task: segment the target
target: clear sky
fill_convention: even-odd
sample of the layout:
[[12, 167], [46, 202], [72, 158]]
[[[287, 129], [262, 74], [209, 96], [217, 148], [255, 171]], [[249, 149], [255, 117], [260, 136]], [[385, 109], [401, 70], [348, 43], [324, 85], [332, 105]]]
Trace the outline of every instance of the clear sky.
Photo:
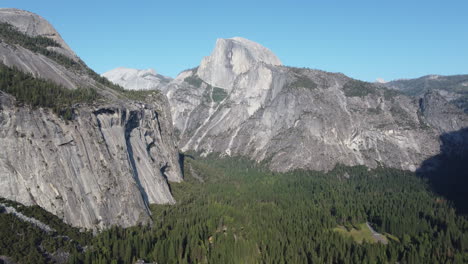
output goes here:
[[51, 0], [0, 0], [0, 7], [14, 7], [38, 13], [54, 25], [65, 40], [86, 63], [99, 73], [121, 66], [136, 68], [153, 68], [160, 73], [174, 77], [181, 71], [198, 65], [203, 57], [210, 54], [217, 38], [240, 36], [257, 42], [271, 49], [285, 65], [313, 68], [342, 73], [352, 77], [372, 82], [377, 78], [388, 80], [399, 78], [411, 78], [429, 74], [468, 74], [468, 0], [425, 1], [401, 0], [383, 1], [373, 0], [365, 1], [353, 0], [305, 1], [245, 0], [225, 1], [221, 0], [207, 1], [200, 0], [182, 1], [173, 0], [153, 1]]

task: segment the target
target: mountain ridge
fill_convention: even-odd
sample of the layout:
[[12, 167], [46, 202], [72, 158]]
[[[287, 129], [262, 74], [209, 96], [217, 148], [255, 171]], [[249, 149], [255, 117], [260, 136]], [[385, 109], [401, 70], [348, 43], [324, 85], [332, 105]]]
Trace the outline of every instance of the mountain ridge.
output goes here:
[[[90, 228], [105, 228], [115, 225], [129, 226], [148, 222], [151, 217], [148, 207], [149, 203], [174, 204], [168, 181], [179, 182], [183, 180], [178, 150], [198, 152], [205, 156], [213, 153], [222, 156], [243, 156], [266, 165], [270, 170], [283, 172], [298, 169], [329, 171], [338, 165], [364, 165], [370, 168], [382, 166], [414, 171], [427, 159], [440, 151], [439, 135], [468, 126], [467, 115], [447, 103], [445, 98], [435, 95], [417, 99], [389, 89], [383, 84], [378, 85], [353, 79], [339, 73], [283, 66], [280, 60], [267, 48], [243, 38], [218, 39], [212, 54], [201, 60], [200, 66], [180, 73], [176, 78], [148, 91], [128, 91], [91, 71], [83, 61], [60, 56], [52, 49], [56, 44], [37, 37], [26, 37], [6, 26], [1, 37], [3, 41], [0, 45], [1, 62], [11, 68], [60, 85], [64, 89], [79, 90], [85, 87], [96, 90], [100, 98], [90, 102], [78, 102], [68, 108], [67, 121], [53, 113], [46, 106], [33, 107], [19, 104], [16, 98], [2, 92], [0, 96], [0, 141], [6, 150], [0, 155], [1, 195], [26, 204], [37, 204], [75, 226]], [[153, 71], [136, 72], [136, 77], [156, 76]], [[11, 19], [12, 12], [5, 13], [0, 10], [0, 21]], [[19, 11], [21, 25], [29, 23]], [[22, 162], [23, 156], [28, 155], [29, 162]], [[22, 38], [11, 38], [13, 33]]]
[[[183, 181], [178, 151], [173, 134], [171, 115], [168, 111], [167, 98], [156, 91], [144, 92], [128, 92], [99, 76], [78, 58], [69, 57], [49, 47], [64, 47], [42, 32], [52, 32], [53, 37], [59, 36], [49, 23], [39, 16], [20, 10], [0, 9], [0, 21], [7, 22], [12, 21], [26, 29], [22, 31], [14, 25], [2, 24], [0, 38], [0, 62], [2, 66], [2, 77], [10, 81], [2, 83], [0, 94], [0, 144], [3, 148], [0, 154], [0, 196], [28, 205], [37, 205], [58, 216], [68, 224], [89, 229], [105, 229], [115, 225], [127, 227], [150, 222], [151, 216], [149, 203], [170, 204], [176, 203], [169, 188], [169, 181], [178, 182]], [[27, 89], [29, 85], [39, 85], [57, 96], [53, 98], [42, 98], [39, 89]], [[81, 98], [80, 91], [95, 91], [93, 98]], [[79, 95], [73, 100], [63, 99], [71, 90]], [[3, 90], [21, 95], [16, 98]], [[59, 115], [61, 111], [66, 111], [66, 115]], [[57, 112], [49, 106], [55, 105]], [[10, 70], [3, 72], [4, 67]]]
[[[374, 84], [352, 79], [340, 73], [330, 73], [318, 70], [304, 69], [266, 63], [261, 60], [248, 59], [242, 63], [243, 72], [235, 73], [229, 55], [240, 49], [246, 54], [250, 54], [249, 46], [240, 47], [223, 43], [232, 39], [218, 40], [211, 55], [202, 59], [201, 66], [180, 73], [167, 87], [161, 89], [169, 99], [175, 127], [180, 139], [179, 146], [182, 151], [196, 151], [206, 155], [213, 152], [222, 155], [238, 155], [247, 156], [259, 162], [267, 161], [271, 169], [283, 171], [299, 168], [304, 169], [329, 170], [339, 163], [347, 165], [365, 165], [371, 167], [382, 165], [414, 171], [424, 159], [438, 152], [438, 135], [467, 125], [466, 116], [454, 109], [449, 110], [456, 120], [452, 125], [444, 125], [444, 120], [436, 121], [437, 112], [446, 110], [437, 109], [429, 114], [422, 115], [418, 100], [389, 89], [383, 84]], [[200, 69], [208, 61], [217, 61], [221, 64], [213, 70], [213, 74], [200, 75]], [[214, 73], [221, 74], [223, 78], [213, 79]], [[395, 153], [404, 153], [405, 158], [398, 157]], [[308, 151], [306, 146], [313, 148], [314, 152]], [[222, 85], [228, 79], [230, 85]], [[387, 149], [383, 154], [378, 149]], [[297, 144], [295, 138], [302, 138]], [[301, 128], [301, 121], [306, 123]]]
[[151, 68], [147, 69], [134, 69], [122, 67], [119, 67], [112, 70], [105, 72], [101, 76], [106, 78], [113, 83], [121, 86], [126, 89], [131, 90], [151, 90], [162, 89], [162, 87], [168, 84], [172, 79], [172, 78], [158, 74], [155, 70]]
[[411, 96], [414, 96], [421, 99], [427, 92], [436, 91], [447, 100], [451, 102], [468, 113], [468, 74], [448, 75], [440, 75], [432, 74], [430, 75], [426, 75], [418, 78], [410, 79], [403, 79], [395, 80], [385, 83], [385, 86], [391, 89], [397, 90]]

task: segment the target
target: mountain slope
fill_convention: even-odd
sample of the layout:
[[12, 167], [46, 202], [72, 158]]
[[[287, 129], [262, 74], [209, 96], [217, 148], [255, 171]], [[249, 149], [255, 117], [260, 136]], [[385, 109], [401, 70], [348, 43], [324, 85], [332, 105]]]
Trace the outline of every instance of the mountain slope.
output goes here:
[[172, 79], [172, 78], [164, 76], [157, 74], [155, 70], [151, 69], [141, 70], [119, 67], [101, 75], [106, 78], [115, 84], [120, 85], [126, 89], [131, 90], [150, 90], [163, 89]]
[[25, 34], [34, 37], [38, 37], [38, 36], [50, 38], [59, 44], [58, 46], [54, 47], [49, 47], [50, 50], [58, 52], [73, 60], [78, 61], [79, 59], [75, 53], [66, 43], [59, 34], [50, 23], [40, 16], [36, 14], [27, 11], [9, 8], [2, 8], [0, 11], [0, 22], [9, 24], [13, 25], [16, 29]]
[[[151, 214], [148, 207], [149, 203], [171, 204], [175, 202], [167, 181], [182, 181], [178, 152], [172, 132], [172, 121], [165, 96], [158, 92], [136, 93], [126, 92], [120, 87], [113, 85], [90, 69], [70, 51], [64, 42], [54, 40], [60, 37], [48, 22], [38, 16], [25, 11], [0, 9], [0, 21], [11, 23], [2, 25], [0, 49], [0, 63], [9, 67], [7, 71], [2, 71], [2, 78], [11, 78], [6, 82], [2, 82], [0, 94], [0, 144], [2, 148], [0, 155], [0, 196], [29, 205], [37, 205], [58, 216], [71, 225], [89, 228], [104, 228], [114, 225], [129, 226], [148, 222]], [[67, 89], [78, 91], [75, 100], [60, 99]], [[96, 95], [87, 100], [79, 95], [86, 90], [96, 90]], [[60, 117], [50, 109], [50, 104], [54, 105], [59, 113], [66, 109], [67, 114]], [[47, 94], [45, 90], [49, 93], [53, 90], [58, 96], [54, 98], [42, 98], [40, 94]], [[1, 91], [7, 91], [16, 94], [16, 98]], [[37, 87], [44, 87], [44, 93]]]
[[446, 100], [451, 101], [466, 112], [468, 112], [468, 75], [455, 75], [451, 76], [433, 75], [429, 75], [414, 79], [408, 79], [396, 80], [385, 83], [388, 88], [398, 90], [408, 95], [418, 97], [423, 97], [427, 92], [434, 91], [438, 91]]
[[[165, 88], [171, 107], [175, 127], [180, 138], [179, 145], [183, 151], [196, 151], [204, 154], [213, 153], [230, 156], [237, 155], [247, 156], [259, 162], [266, 162], [271, 169], [283, 171], [299, 168], [319, 170], [331, 170], [336, 164], [376, 166], [381, 165], [398, 168], [414, 170], [427, 158], [439, 152], [438, 127], [431, 127], [421, 114], [418, 101], [380, 86], [351, 79], [341, 74], [281, 66], [278, 59], [264, 47], [259, 57], [250, 54], [258, 54], [258, 45], [251, 45], [249, 41], [240, 42], [236, 38], [219, 40], [211, 56], [203, 59], [200, 67], [183, 72]], [[452, 129], [468, 126], [466, 116], [461, 113], [454, 113], [454, 118], [460, 121]]]

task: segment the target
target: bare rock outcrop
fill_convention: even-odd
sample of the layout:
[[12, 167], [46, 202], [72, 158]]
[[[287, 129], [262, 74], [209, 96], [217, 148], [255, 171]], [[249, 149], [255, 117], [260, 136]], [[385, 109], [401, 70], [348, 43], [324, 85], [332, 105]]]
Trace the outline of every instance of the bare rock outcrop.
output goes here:
[[[265, 162], [272, 170], [285, 171], [299, 168], [319, 170], [328, 170], [339, 164], [375, 167], [381, 165], [414, 171], [424, 160], [439, 152], [440, 127], [426, 117], [419, 106], [418, 100], [387, 89], [381, 85], [376, 85], [352, 79], [342, 74], [280, 66], [280, 61], [265, 48], [261, 49], [249, 41], [219, 40], [211, 56], [203, 59], [200, 67], [183, 72], [164, 89], [171, 104], [171, 111], [174, 117], [174, 125], [180, 138], [179, 145], [183, 151], [197, 151], [203, 154], [216, 153], [229, 156], [238, 155], [247, 156], [259, 162]], [[466, 118], [461, 121], [456, 126], [467, 126]], [[240, 51], [242, 60], [233, 59]], [[443, 130], [450, 130], [456, 127], [450, 127]]]
[[151, 213], [148, 207], [150, 203], [165, 204], [176, 203], [170, 191], [169, 182], [182, 182], [178, 150], [173, 133], [172, 120], [167, 99], [162, 93], [155, 92], [147, 95], [145, 100], [131, 100], [117, 87], [112, 87], [84, 64], [69, 48], [52, 26], [40, 16], [25, 11], [13, 9], [0, 9], [0, 22], [6, 22], [15, 28], [7, 34], [18, 34], [18, 39], [26, 39], [22, 33], [32, 37], [39, 36], [54, 39], [59, 45], [54, 44], [51, 55], [43, 51], [43, 46], [31, 48], [8, 35], [0, 36], [0, 63], [27, 73], [37, 78], [46, 79], [69, 89], [94, 88], [100, 98], [91, 103], [80, 103], [69, 106], [73, 111], [70, 120], [64, 120], [50, 109], [38, 107], [34, 108], [19, 102], [11, 95], [0, 92], [0, 190], [0, 196], [28, 205], [37, 205], [58, 216], [73, 226], [102, 229], [113, 225], [128, 226], [150, 222]]
[[212, 86], [218, 87], [229, 90], [233, 87], [235, 80], [238, 76], [247, 72], [254, 66], [260, 62], [271, 65], [281, 65], [281, 61], [268, 49], [255, 42], [239, 37], [228, 39], [218, 39], [215, 47], [211, 55], [203, 59], [197, 71], [197, 75]]
[[74, 120], [66, 122], [47, 109], [31, 109], [27, 107], [16, 107], [14, 98], [5, 94], [0, 94], [0, 144], [2, 148], [0, 155], [0, 196], [28, 205], [38, 205], [62, 218], [71, 225], [90, 228], [98, 227], [103, 228], [113, 225], [130, 226], [150, 221], [150, 213], [147, 206], [151, 203], [170, 204], [175, 202], [169, 190], [168, 180], [178, 182], [182, 180], [178, 159], [178, 153], [172, 135], [171, 117], [162, 110], [163, 104], [151, 104], [129, 103], [118, 105], [109, 105], [77, 106], [74, 111]]
[[79, 59], [75, 52], [70, 48], [51, 24], [46, 20], [40, 16], [36, 14], [23, 10], [16, 9], [10, 8], [0, 8], [0, 22], [11, 24], [21, 32], [25, 34], [33, 37], [40, 36], [46, 37], [52, 39], [57, 42], [61, 46], [57, 47], [49, 47], [49, 49], [60, 53], [76, 61], [80, 60]]
[[106, 78], [112, 82], [123, 87], [128, 90], [162, 90], [173, 79], [159, 74], [153, 69], [140, 70], [122, 67], [118, 67], [101, 75]]

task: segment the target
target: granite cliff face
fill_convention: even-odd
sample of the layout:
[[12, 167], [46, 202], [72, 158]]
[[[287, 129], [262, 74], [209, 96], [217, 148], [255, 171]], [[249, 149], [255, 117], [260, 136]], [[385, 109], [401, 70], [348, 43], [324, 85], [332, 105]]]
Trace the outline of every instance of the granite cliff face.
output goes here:
[[215, 47], [211, 55], [203, 59], [197, 71], [197, 75], [203, 80], [213, 86], [225, 89], [230, 90], [234, 87], [236, 79], [239, 75], [247, 73], [254, 66], [259, 63], [264, 63], [270, 65], [281, 65], [281, 61], [269, 50], [259, 44], [243, 38], [237, 37], [230, 39], [218, 39]]
[[101, 75], [106, 78], [115, 84], [120, 85], [126, 89], [131, 90], [160, 90], [168, 84], [172, 79], [172, 78], [157, 74], [155, 70], [153, 69], [140, 70], [121, 67], [114, 69]]
[[170, 192], [167, 181], [182, 181], [175, 144], [171, 136], [171, 120], [169, 116], [161, 116], [163, 104], [153, 105], [135, 103], [115, 105], [78, 106], [75, 110], [76, 118], [66, 123], [46, 109], [33, 110], [27, 107], [16, 107], [14, 98], [5, 94], [0, 94], [0, 144], [2, 148], [0, 155], [0, 196], [29, 205], [36, 204], [64, 219], [68, 224], [91, 228], [97, 226], [102, 228], [112, 225], [129, 226], [148, 221], [150, 216], [148, 209], [150, 203], [166, 204], [175, 202]]
[[433, 90], [425, 93], [423, 97], [419, 100], [421, 113], [424, 118], [430, 126], [438, 130], [440, 134], [461, 130], [468, 125], [468, 114], [463, 114], [463, 110], [458, 107], [452, 103], [446, 100], [444, 96], [439, 93], [441, 91]]
[[[129, 100], [123, 92], [107, 86], [103, 81], [72, 53], [63, 41], [58, 41], [62, 54], [77, 64], [56, 56], [52, 57], [3, 40], [0, 44], [0, 62], [6, 65], [62, 85], [69, 89], [82, 89], [78, 87], [91, 87], [96, 89], [101, 98], [93, 103], [72, 105], [73, 112], [71, 120], [65, 120], [46, 108], [32, 108], [24, 104], [18, 104], [13, 96], [0, 92], [0, 178], [0, 196], [29, 205], [36, 204], [57, 215], [73, 226], [102, 229], [113, 225], [128, 226], [149, 222], [151, 216], [148, 207], [149, 203], [168, 204], [176, 203], [170, 192], [168, 181], [181, 182], [182, 178], [177, 147], [173, 135], [172, 121], [167, 100], [163, 94], [156, 92], [148, 94], [144, 100]], [[11, 23], [17, 29], [31, 36], [38, 34], [55, 39], [60, 37], [48, 22], [36, 15], [20, 10], [0, 9], [0, 21]]]
[[[203, 59], [199, 67], [182, 72], [174, 80], [164, 79], [151, 71], [121, 69], [105, 75], [129, 89], [142, 87], [157, 91], [146, 93], [143, 100], [129, 99], [128, 94], [90, 70], [69, 48], [47, 21], [36, 15], [20, 10], [0, 9], [0, 22], [10, 23], [20, 33], [32, 37], [44, 37], [54, 39], [53, 45], [31, 48], [3, 34], [12, 31], [7, 28], [0, 32], [0, 62], [71, 89], [90, 87], [97, 90], [100, 99], [88, 104], [80, 103], [73, 105], [71, 119], [66, 121], [46, 108], [33, 108], [19, 103], [10, 94], [0, 93], [0, 196], [26, 204], [36, 204], [59, 216], [72, 225], [90, 228], [105, 228], [112, 225], [128, 226], [148, 222], [151, 216], [147, 205], [151, 203], [175, 203], [167, 181], [180, 182], [182, 178], [177, 145], [184, 151], [195, 151], [207, 155], [212, 152], [225, 156], [243, 155], [262, 163], [277, 171], [286, 171], [298, 168], [320, 170], [329, 170], [338, 164], [374, 167], [381, 165], [411, 170], [418, 168], [422, 162], [440, 151], [439, 135], [468, 127], [467, 115], [448, 102], [446, 97], [437, 93], [431, 93], [419, 98], [410, 97], [378, 85], [352, 79], [342, 74], [282, 66], [280, 61], [270, 50], [243, 38], [219, 39], [211, 55]], [[44, 49], [54, 52], [51, 57]]]
[[[456, 111], [455, 115], [461, 116], [456, 126], [447, 126], [433, 120], [438, 114], [427, 115], [421, 111], [418, 100], [376, 85], [355, 80], [341, 74], [280, 66], [279, 60], [269, 51], [249, 41], [235, 38], [219, 40], [211, 56], [204, 58], [200, 67], [183, 72], [164, 89], [170, 102], [175, 127], [180, 140], [179, 145], [183, 151], [197, 151], [204, 154], [213, 153], [230, 156], [237, 155], [247, 156], [259, 162], [265, 162], [272, 170], [285, 171], [297, 168], [328, 170], [338, 164], [376, 166], [380, 165], [411, 170], [415, 170], [424, 160], [439, 152], [439, 131], [448, 131], [468, 125], [462, 113]], [[434, 111], [443, 112], [445, 108], [439, 108]]]

